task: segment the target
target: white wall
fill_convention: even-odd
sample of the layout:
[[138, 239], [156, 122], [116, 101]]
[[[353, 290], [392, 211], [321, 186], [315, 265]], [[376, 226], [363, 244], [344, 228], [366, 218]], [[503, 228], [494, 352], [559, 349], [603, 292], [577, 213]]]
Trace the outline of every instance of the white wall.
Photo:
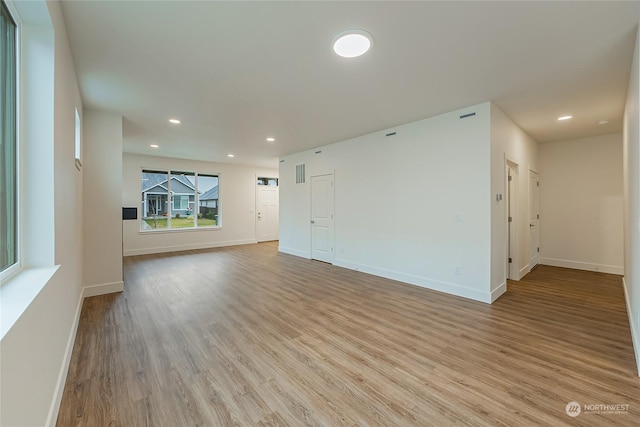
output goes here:
[[83, 239], [84, 261], [84, 286], [90, 288], [85, 291], [85, 296], [96, 295], [123, 290], [122, 263], [122, 213], [120, 204], [122, 188], [122, 115], [85, 110], [83, 123], [84, 177], [83, 189], [84, 217]]
[[[310, 219], [310, 176], [326, 172], [335, 172], [335, 265], [366, 272], [486, 302], [491, 302], [490, 285], [491, 216], [490, 193], [490, 103], [485, 103], [468, 108], [289, 156], [284, 157], [280, 165], [280, 251], [309, 258], [311, 254]], [[306, 184], [295, 184], [295, 165], [306, 163], [307, 179]], [[476, 116], [462, 119], [458, 116], [476, 111]], [[385, 137], [386, 132], [396, 131], [396, 136]]]
[[[28, 164], [41, 164], [39, 168], [25, 171], [31, 177], [39, 177], [42, 186], [51, 186], [47, 205], [35, 210], [41, 218], [33, 226], [38, 227], [37, 223], [48, 223], [43, 217], [53, 218], [52, 231], [43, 233], [45, 244], [35, 248], [28, 232], [25, 236], [27, 266], [50, 267], [55, 262], [59, 267], [2, 339], [0, 347], [0, 392], [1, 396], [0, 425], [9, 427], [54, 425], [68, 366], [80, 305], [80, 285], [82, 274], [81, 250], [82, 230], [82, 174], [74, 168], [74, 155], [75, 107], [82, 107], [71, 55], [59, 4], [41, 2], [28, 3], [23, 15], [29, 33], [38, 35], [38, 47], [47, 55], [54, 53], [53, 63], [37, 68], [42, 73], [35, 86], [49, 85], [39, 90], [36, 107], [44, 116], [53, 118], [51, 124], [40, 115], [35, 123], [28, 124], [36, 134], [47, 128], [47, 135], [43, 136], [39, 159]], [[29, 227], [29, 212], [25, 218]], [[12, 283], [4, 283], [3, 289]]]
[[640, 374], [640, 110], [639, 106], [640, 92], [640, 75], [639, 71], [640, 55], [640, 33], [637, 35], [624, 115], [623, 150], [624, 215], [624, 284], [627, 307], [636, 357], [637, 368]]
[[258, 176], [278, 177], [278, 171], [253, 167], [141, 155], [125, 153], [122, 157], [123, 161], [123, 168], [121, 196], [122, 206], [129, 207], [137, 207], [139, 216], [141, 211], [141, 173], [143, 169], [164, 170], [176, 170], [219, 175], [219, 195], [221, 228], [217, 229], [183, 230], [140, 232], [140, 222], [131, 220], [123, 221], [124, 233], [124, 256], [243, 244], [256, 243], [256, 180]]
[[[491, 189], [492, 234], [491, 253], [491, 291], [494, 299], [506, 291], [507, 228], [507, 217], [506, 194], [507, 190], [506, 175], [506, 160], [516, 165], [517, 170], [516, 187], [516, 213], [512, 215], [516, 230], [516, 256], [513, 260], [517, 265], [517, 276], [513, 279], [518, 280], [530, 271], [529, 261], [530, 257], [530, 238], [528, 214], [529, 192], [529, 169], [538, 171], [538, 144], [521, 129], [497, 107], [492, 104], [491, 109]], [[496, 199], [497, 194], [503, 194], [502, 202]]]
[[623, 274], [623, 221], [622, 134], [606, 135], [540, 144], [541, 191], [540, 196], [541, 234], [541, 264], [617, 274]]

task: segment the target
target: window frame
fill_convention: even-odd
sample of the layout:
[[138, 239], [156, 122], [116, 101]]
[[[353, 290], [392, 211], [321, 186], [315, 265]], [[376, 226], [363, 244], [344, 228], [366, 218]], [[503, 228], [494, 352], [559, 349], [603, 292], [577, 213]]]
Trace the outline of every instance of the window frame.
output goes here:
[[75, 165], [77, 170], [81, 172], [82, 166], [82, 121], [77, 107], [75, 107], [75, 146], [74, 144]]
[[15, 238], [15, 262], [0, 272], [0, 284], [6, 283], [8, 279], [18, 274], [22, 269], [23, 256], [22, 249], [23, 245], [22, 238], [22, 199], [21, 195], [22, 191], [22, 164], [21, 160], [22, 144], [22, 105], [21, 101], [22, 97], [21, 70], [21, 35], [22, 23], [15, 7], [11, 0], [0, 0], [0, 7], [5, 7], [15, 26], [15, 118], [14, 160], [15, 164], [15, 181], [14, 185], [15, 197], [14, 201], [15, 207], [14, 240]]
[[[220, 209], [220, 188], [221, 174], [209, 172], [187, 171], [183, 169], [175, 169], [149, 168], [143, 167], [140, 171], [140, 193], [142, 193], [142, 179], [144, 173], [149, 173], [166, 174], [167, 178], [166, 189], [167, 187], [167, 200], [168, 210], [166, 218], [167, 226], [162, 228], [142, 228], [146, 218], [140, 214], [138, 233], [142, 234], [153, 233], [161, 233], [184, 232], [220, 230], [222, 226], [220, 219], [222, 215]], [[198, 217], [200, 198], [200, 194], [198, 190], [199, 184], [199, 180], [200, 176], [216, 178], [218, 189], [218, 197], [215, 208], [218, 212], [216, 220], [216, 225], [198, 225]], [[186, 210], [175, 206], [176, 199], [184, 197], [187, 198], [187, 211], [193, 203], [194, 219], [194, 223], [192, 227], [183, 227], [177, 228], [171, 227], [171, 211], [176, 210]], [[186, 194], [182, 193], [172, 194], [172, 176], [176, 176], [179, 174], [186, 174], [194, 177], [194, 198], [193, 202], [189, 200], [190, 194]], [[145, 200], [143, 196], [140, 200], [142, 205]]]

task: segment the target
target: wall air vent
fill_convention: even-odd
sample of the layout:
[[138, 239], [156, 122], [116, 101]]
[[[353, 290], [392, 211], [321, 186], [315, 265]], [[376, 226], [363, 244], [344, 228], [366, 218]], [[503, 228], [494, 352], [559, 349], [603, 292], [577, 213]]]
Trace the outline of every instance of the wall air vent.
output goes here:
[[296, 184], [301, 184], [305, 183], [305, 164], [300, 164], [296, 165]]

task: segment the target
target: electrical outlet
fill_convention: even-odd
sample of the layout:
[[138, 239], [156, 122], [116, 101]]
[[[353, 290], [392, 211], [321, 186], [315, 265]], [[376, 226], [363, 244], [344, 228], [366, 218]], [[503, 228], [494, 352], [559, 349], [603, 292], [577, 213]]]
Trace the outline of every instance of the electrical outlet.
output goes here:
[[455, 266], [454, 269], [454, 274], [456, 275], [460, 275], [461, 273], [461, 266]]

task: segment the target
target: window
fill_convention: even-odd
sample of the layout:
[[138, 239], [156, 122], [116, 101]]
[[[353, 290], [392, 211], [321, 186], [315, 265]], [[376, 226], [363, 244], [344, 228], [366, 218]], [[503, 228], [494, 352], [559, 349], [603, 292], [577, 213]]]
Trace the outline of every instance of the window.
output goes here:
[[141, 230], [145, 231], [161, 229], [186, 229], [190, 228], [215, 227], [220, 226], [218, 187], [219, 178], [217, 175], [199, 174], [193, 172], [175, 171], [162, 171], [142, 170], [141, 205], [142, 209]]
[[195, 179], [195, 173], [189, 172], [170, 172], [170, 179], [169, 184], [172, 203], [171, 221], [170, 219], [171, 228], [192, 228], [196, 226], [196, 219], [194, 216], [196, 186]]
[[200, 174], [197, 178], [197, 187], [199, 191], [198, 198], [197, 223], [195, 227], [204, 227], [219, 226], [220, 224], [219, 211], [219, 178], [215, 175], [208, 175]]
[[[173, 210], [176, 211], [180, 210], [184, 210], [186, 211], [189, 207], [189, 196], [181, 195], [176, 195], [173, 199]], [[179, 213], [176, 214], [179, 215]]]
[[8, 273], [19, 265], [18, 248], [18, 195], [17, 128], [17, 65], [16, 40], [17, 26], [3, 1], [0, 6], [0, 168], [0, 273]]
[[75, 108], [75, 160], [76, 168], [80, 171], [82, 166], [81, 159], [81, 143], [82, 139], [81, 128], [81, 122], [79, 113], [77, 108]]
[[272, 186], [278, 186], [278, 178], [274, 178], [258, 177], [257, 180], [257, 185]]

